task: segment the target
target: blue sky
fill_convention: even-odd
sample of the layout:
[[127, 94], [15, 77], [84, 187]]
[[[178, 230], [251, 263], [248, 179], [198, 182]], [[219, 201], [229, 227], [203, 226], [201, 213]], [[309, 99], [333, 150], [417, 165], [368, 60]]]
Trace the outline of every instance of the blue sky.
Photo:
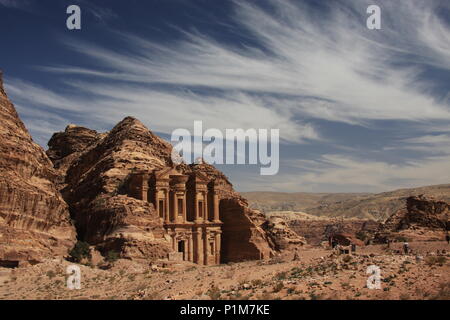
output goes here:
[[[446, 1], [381, 1], [369, 0], [311, 1], [264, 0], [258, 1], [210, 1], [152, 0], [102, 1], [0, 0], [0, 67], [3, 71], [7, 91], [36, 142], [45, 147], [52, 133], [63, 130], [67, 124], [73, 123], [101, 131], [109, 130], [126, 115], [135, 116], [155, 132], [168, 139], [175, 128], [192, 128], [194, 120], [202, 120], [205, 128], [280, 128], [280, 172], [273, 176], [259, 176], [259, 167], [246, 165], [220, 166], [239, 191], [375, 192], [433, 184], [450, 183], [450, 3]], [[66, 28], [66, 7], [78, 3], [82, 12], [82, 30], [71, 31]], [[372, 4], [381, 6], [382, 30], [366, 29], [366, 8]]]

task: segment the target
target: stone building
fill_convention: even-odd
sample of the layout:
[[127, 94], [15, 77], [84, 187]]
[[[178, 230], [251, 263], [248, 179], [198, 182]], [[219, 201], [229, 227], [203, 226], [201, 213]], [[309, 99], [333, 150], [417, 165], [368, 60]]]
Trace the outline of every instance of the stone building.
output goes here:
[[219, 264], [221, 260], [221, 245], [222, 223], [219, 217], [219, 205], [218, 186], [212, 181], [208, 181], [207, 177], [198, 172], [187, 175], [181, 173], [170, 167], [160, 170], [156, 170], [150, 173], [146, 172], [133, 173], [130, 178], [128, 188], [130, 196], [152, 203], [171, 238], [172, 248], [175, 252], [175, 256], [179, 259], [205, 265]]

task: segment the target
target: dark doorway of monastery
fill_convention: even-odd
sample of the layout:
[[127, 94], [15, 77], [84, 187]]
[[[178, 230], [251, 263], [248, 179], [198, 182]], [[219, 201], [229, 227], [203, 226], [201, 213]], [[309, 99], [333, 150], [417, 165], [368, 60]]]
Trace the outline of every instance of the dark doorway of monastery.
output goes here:
[[183, 253], [183, 260], [186, 260], [185, 253], [185, 242], [186, 241], [182, 240], [178, 242], [178, 252]]

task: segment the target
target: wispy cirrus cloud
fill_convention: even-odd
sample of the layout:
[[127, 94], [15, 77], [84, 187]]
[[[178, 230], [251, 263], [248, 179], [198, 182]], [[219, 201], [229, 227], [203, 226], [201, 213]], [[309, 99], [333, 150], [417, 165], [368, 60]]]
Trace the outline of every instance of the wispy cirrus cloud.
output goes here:
[[295, 174], [285, 172], [275, 176], [262, 177], [254, 176], [242, 182], [240, 186], [243, 190], [274, 191], [328, 192], [380, 192], [403, 188], [409, 188], [437, 184], [448, 184], [450, 180], [450, 155], [436, 156], [428, 156], [424, 159], [416, 160], [412, 159], [405, 163], [397, 164], [340, 154], [325, 154], [313, 161], [289, 161], [288, 165], [297, 173]]
[[28, 5], [29, 3], [28, 1], [24, 0], [0, 0], [0, 6], [2, 6], [10, 8], [23, 8], [23, 7]]
[[406, 139], [399, 141], [399, 145], [395, 148], [417, 151], [427, 155], [450, 155], [450, 134], [440, 133], [442, 134], [427, 135], [411, 138]]
[[[88, 83], [78, 82], [66, 82], [73, 89], [67, 93], [56, 93], [31, 83], [13, 79], [9, 79], [7, 85], [7, 91], [19, 105], [33, 105], [37, 108], [46, 110], [40, 115], [33, 109], [33, 116], [26, 122], [38, 126], [43, 120], [47, 118], [50, 111], [61, 113], [66, 115], [68, 119], [76, 115], [80, 116], [81, 125], [104, 128], [112, 125], [129, 115], [133, 115], [148, 125], [152, 130], [170, 135], [175, 128], [186, 127], [191, 128], [195, 120], [202, 120], [205, 128], [217, 128], [223, 130], [227, 128], [283, 128], [283, 141], [301, 143], [303, 139], [317, 140], [321, 138], [313, 127], [300, 121], [292, 122], [290, 111], [272, 107], [268, 101], [261, 97], [256, 97], [239, 92], [230, 92], [223, 96], [200, 95], [191, 91], [183, 90], [166, 92], [145, 88], [135, 85], [121, 85], [121, 91], [114, 85], [105, 85], [92, 86]], [[61, 121], [59, 127], [49, 126], [47, 130], [62, 130]], [[24, 109], [24, 116], [28, 115]]]
[[[60, 118], [75, 119], [80, 124], [97, 128], [108, 128], [128, 114], [138, 117], [153, 130], [167, 134], [177, 127], [190, 127], [194, 120], [203, 120], [206, 127], [225, 128], [280, 128], [280, 136], [288, 146], [302, 148], [301, 143], [308, 142], [312, 153], [307, 159], [298, 159], [298, 153], [282, 153], [284, 165], [278, 176], [264, 179], [242, 175], [233, 177], [244, 190], [261, 189], [327, 191], [379, 191], [399, 187], [447, 182], [450, 178], [441, 172], [448, 172], [450, 109], [450, 90], [446, 81], [450, 76], [450, 27], [445, 18], [450, 15], [450, 3], [441, 0], [377, 1], [382, 10], [382, 30], [369, 30], [365, 27], [366, 9], [371, 0], [326, 1], [317, 6], [305, 1], [268, 0], [263, 2], [233, 1], [232, 21], [223, 24], [239, 35], [236, 41], [224, 41], [203, 30], [180, 30], [177, 40], [157, 41], [145, 35], [111, 31], [117, 41], [116, 45], [78, 41], [73, 38], [61, 40], [65, 47], [79, 54], [81, 63], [47, 65], [39, 68], [61, 76], [66, 90], [56, 93], [32, 83], [9, 80], [9, 91], [20, 106], [35, 105], [44, 111], [43, 116], [30, 115], [28, 121], [36, 127], [53, 110]], [[380, 138], [373, 134], [367, 137], [367, 144], [352, 145], [353, 137], [363, 136], [369, 130], [380, 131]], [[57, 126], [60, 119], [49, 118], [48, 125]], [[371, 139], [378, 139], [375, 150]], [[340, 131], [347, 131], [339, 141]]]
[[[119, 52], [88, 43], [67, 43], [69, 47], [96, 61], [111, 72], [66, 66], [46, 68], [52, 71], [147, 83], [163, 83], [180, 86], [199, 86], [224, 90], [235, 90], [266, 94], [285, 95], [277, 102], [301, 115], [334, 121], [357, 122], [361, 124], [367, 120], [416, 120], [450, 119], [449, 102], [429, 94], [431, 83], [421, 78], [424, 66], [431, 65], [448, 68], [449, 27], [437, 16], [438, 1], [399, 3], [395, 5], [388, 1], [381, 1], [385, 19], [382, 31], [371, 31], [364, 28], [365, 8], [359, 1], [349, 1], [350, 6], [344, 7], [331, 4], [327, 15], [318, 20], [309, 7], [287, 1], [270, 1], [274, 11], [268, 12], [257, 5], [236, 1], [235, 20], [243, 27], [263, 46], [264, 50], [254, 47], [231, 47], [202, 34], [184, 31], [185, 40], [162, 45], [134, 35], [121, 34], [128, 52]], [[410, 60], [408, 65], [399, 65], [406, 60]]]
[[76, 0], [76, 3], [80, 5], [83, 9], [85, 9], [95, 18], [97, 22], [104, 24], [107, 24], [110, 20], [119, 18], [118, 17], [118, 16], [110, 7], [106, 6], [98, 5], [93, 1], [80, 0]]

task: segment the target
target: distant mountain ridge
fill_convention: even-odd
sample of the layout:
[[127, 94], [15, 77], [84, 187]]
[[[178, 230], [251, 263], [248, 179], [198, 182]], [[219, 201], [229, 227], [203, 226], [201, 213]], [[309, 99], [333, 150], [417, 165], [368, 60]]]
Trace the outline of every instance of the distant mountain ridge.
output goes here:
[[404, 207], [405, 203], [405, 198], [412, 196], [424, 195], [433, 197], [438, 200], [450, 201], [450, 184], [445, 184], [411, 188], [400, 189], [392, 191], [380, 193], [302, 193], [260, 192], [245, 192], [241, 194], [248, 199], [250, 206], [268, 213], [275, 211], [300, 211], [312, 215], [326, 217], [337, 217], [350, 218], [373, 219], [379, 221], [383, 221], [396, 212]]

